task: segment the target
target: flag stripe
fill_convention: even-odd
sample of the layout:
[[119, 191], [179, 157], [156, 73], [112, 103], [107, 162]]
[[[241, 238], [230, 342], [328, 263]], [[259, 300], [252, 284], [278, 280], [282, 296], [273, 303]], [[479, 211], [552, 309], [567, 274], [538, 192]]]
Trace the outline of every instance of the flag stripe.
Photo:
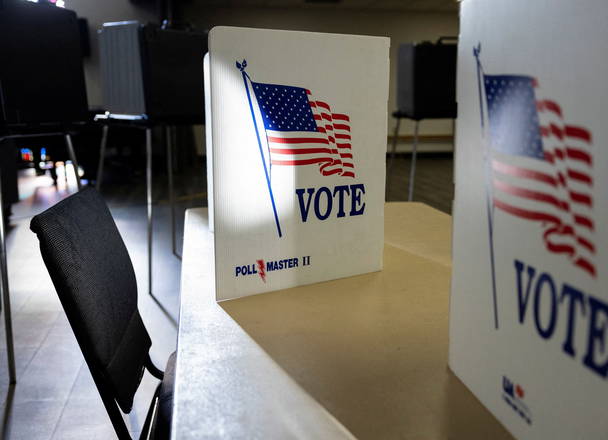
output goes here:
[[580, 225], [589, 229], [592, 230], [594, 229], [594, 225], [593, 221], [589, 218], [585, 216], [578, 214], [574, 214], [574, 220], [576, 224]]
[[335, 120], [350, 121], [350, 120], [349, 116], [344, 114], [339, 114], [335, 113], [334, 112], [333, 117]]
[[592, 178], [588, 175], [579, 171], [570, 169], [568, 169], [567, 171], [569, 179], [577, 180], [581, 182], [585, 183], [591, 186], [593, 183]]
[[[334, 122], [334, 128], [337, 129], [345, 130], [350, 132], [350, 127], [348, 125], [342, 124], [335, 124]], [[335, 120], [335, 116], [334, 114], [334, 118]]]
[[301, 154], [324, 153], [332, 153], [332, 150], [327, 148], [301, 148], [297, 149], [281, 148], [270, 148], [271, 153], [282, 154]]
[[587, 143], [591, 143], [591, 133], [586, 129], [582, 127], [575, 126], [569, 125], [565, 125], [565, 132], [567, 136], [580, 139]]
[[521, 168], [514, 166], [495, 160], [493, 162], [493, 169], [498, 172], [511, 175], [535, 180], [546, 183], [553, 186], [558, 186], [559, 181], [552, 176], [551, 175], [533, 170]]
[[577, 242], [581, 245], [587, 248], [591, 253], [595, 253], [595, 248], [594, 244], [590, 242], [590, 241], [583, 237], [577, 236]]
[[592, 208], [592, 200], [590, 196], [586, 194], [578, 193], [579, 192], [570, 191], [570, 196], [571, 200], [577, 203], [579, 203], [587, 205]]
[[307, 165], [319, 163], [329, 162], [333, 162], [333, 160], [329, 158], [314, 158], [312, 159], [290, 160], [279, 160], [273, 159], [272, 162], [273, 165], [289, 165], [293, 166], [296, 165]]
[[288, 144], [314, 143], [330, 144], [329, 143], [328, 139], [310, 138], [288, 138], [268, 137], [268, 141], [273, 143]]
[[559, 217], [553, 216], [544, 212], [540, 212], [532, 211], [521, 208], [516, 207], [501, 201], [497, 199], [494, 200], [494, 205], [498, 208], [508, 213], [521, 218], [529, 220], [540, 221], [545, 221], [553, 223], [559, 223], [560, 221]]
[[579, 266], [581, 268], [586, 271], [591, 275], [595, 277], [596, 273], [595, 266], [587, 260], [581, 257], [575, 261], [575, 265]]
[[557, 116], [562, 117], [562, 112], [561, 107], [555, 102], [550, 100], [544, 99], [546, 100], [539, 100], [537, 104], [537, 109], [540, 111], [546, 110], [554, 112]]
[[507, 193], [521, 197], [551, 204], [562, 210], [568, 211], [570, 207], [568, 203], [550, 194], [539, 192], [510, 185], [495, 178], [494, 182], [495, 188]]
[[566, 150], [567, 155], [569, 159], [578, 160], [586, 163], [591, 166], [592, 164], [592, 158], [590, 154], [582, 150], [573, 148], [571, 147], [567, 147]]

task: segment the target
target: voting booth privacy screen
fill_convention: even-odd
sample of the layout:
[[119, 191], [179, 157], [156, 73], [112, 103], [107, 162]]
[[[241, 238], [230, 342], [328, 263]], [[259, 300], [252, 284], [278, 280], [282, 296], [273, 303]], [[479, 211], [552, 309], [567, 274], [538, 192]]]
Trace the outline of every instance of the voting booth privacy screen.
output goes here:
[[166, 28], [151, 24], [141, 24], [135, 21], [105, 23], [99, 33], [101, 69], [104, 88], [104, 108], [113, 114], [145, 115], [150, 119], [163, 122], [204, 123], [203, 102], [202, 54], [206, 52], [206, 39], [204, 34], [196, 31]]
[[456, 60], [457, 48], [455, 44], [445, 43], [440, 41], [436, 45], [429, 42], [417, 43], [407, 43], [399, 45], [397, 72], [397, 100], [398, 110], [403, 116], [416, 120], [435, 118], [455, 118], [457, 111], [455, 96], [456, 82]]
[[452, 292], [450, 306], [450, 367], [517, 439], [607, 439], [608, 431], [606, 408], [608, 401], [608, 263], [607, 259], [608, 177], [608, 139], [606, 85], [608, 62], [605, 56], [608, 39], [608, 8], [604, 1], [528, 0], [466, 0], [461, 3], [457, 96], [459, 111], [456, 146]]
[[389, 65], [388, 38], [222, 27], [216, 27], [209, 33], [213, 171], [213, 206], [217, 299], [221, 300], [380, 270], [382, 266], [386, 136]]
[[29, 124], [65, 124], [75, 122], [86, 121], [88, 117], [88, 110], [80, 41], [79, 24], [75, 13], [66, 9], [16, 0], [0, 1], [0, 100], [0, 125], [22, 126]]

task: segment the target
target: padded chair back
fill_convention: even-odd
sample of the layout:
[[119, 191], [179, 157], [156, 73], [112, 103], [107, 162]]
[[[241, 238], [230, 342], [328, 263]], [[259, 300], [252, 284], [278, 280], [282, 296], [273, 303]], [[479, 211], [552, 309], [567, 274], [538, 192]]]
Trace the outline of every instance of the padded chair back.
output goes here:
[[133, 404], [133, 398], [141, 380], [151, 341], [138, 312], [136, 279], [130, 258], [112, 217], [101, 196], [91, 187], [69, 197], [32, 219], [30, 228], [38, 236], [42, 256], [74, 333], [104, 401], [108, 392], [124, 412], [129, 413]]

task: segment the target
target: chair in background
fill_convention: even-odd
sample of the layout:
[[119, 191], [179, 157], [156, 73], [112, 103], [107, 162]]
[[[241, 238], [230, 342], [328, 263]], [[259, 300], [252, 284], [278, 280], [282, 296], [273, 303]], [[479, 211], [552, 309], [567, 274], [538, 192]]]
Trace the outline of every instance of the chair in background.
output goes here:
[[107, 206], [99, 194], [93, 188], [88, 188], [65, 199], [32, 219], [30, 228], [38, 236], [42, 256], [68, 319], [119, 439], [131, 439], [130, 435], [121, 413], [129, 413], [145, 369], [161, 381], [156, 390], [146, 417], [140, 438], [168, 439], [170, 429], [175, 353], [170, 356], [164, 373], [154, 366], [149, 355], [151, 340], [138, 312], [136, 278], [129, 255]]

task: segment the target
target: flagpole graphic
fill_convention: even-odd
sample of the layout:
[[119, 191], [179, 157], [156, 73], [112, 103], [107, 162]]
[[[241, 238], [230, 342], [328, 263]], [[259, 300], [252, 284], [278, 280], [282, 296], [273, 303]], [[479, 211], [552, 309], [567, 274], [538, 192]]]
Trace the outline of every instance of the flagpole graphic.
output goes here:
[[493, 232], [493, 204], [491, 192], [491, 171], [490, 148], [486, 134], [485, 129], [483, 106], [482, 83], [483, 70], [480, 61], [481, 43], [472, 50], [476, 60], [478, 87], [482, 135], [485, 141], [484, 161], [486, 177], [486, 197], [490, 254], [491, 274], [495, 329], [499, 328], [497, 301], [496, 283]]
[[253, 107], [251, 95], [247, 82], [247, 79], [251, 80], [245, 70], [247, 64], [245, 59], [242, 63], [236, 62], [236, 67], [241, 71], [246, 91], [251, 114], [256, 134], [260, 154], [263, 165], [265, 176], [273, 210], [278, 235], [282, 238], [282, 233], [277, 211], [270, 178], [269, 170], [266, 163], [255, 114]]

